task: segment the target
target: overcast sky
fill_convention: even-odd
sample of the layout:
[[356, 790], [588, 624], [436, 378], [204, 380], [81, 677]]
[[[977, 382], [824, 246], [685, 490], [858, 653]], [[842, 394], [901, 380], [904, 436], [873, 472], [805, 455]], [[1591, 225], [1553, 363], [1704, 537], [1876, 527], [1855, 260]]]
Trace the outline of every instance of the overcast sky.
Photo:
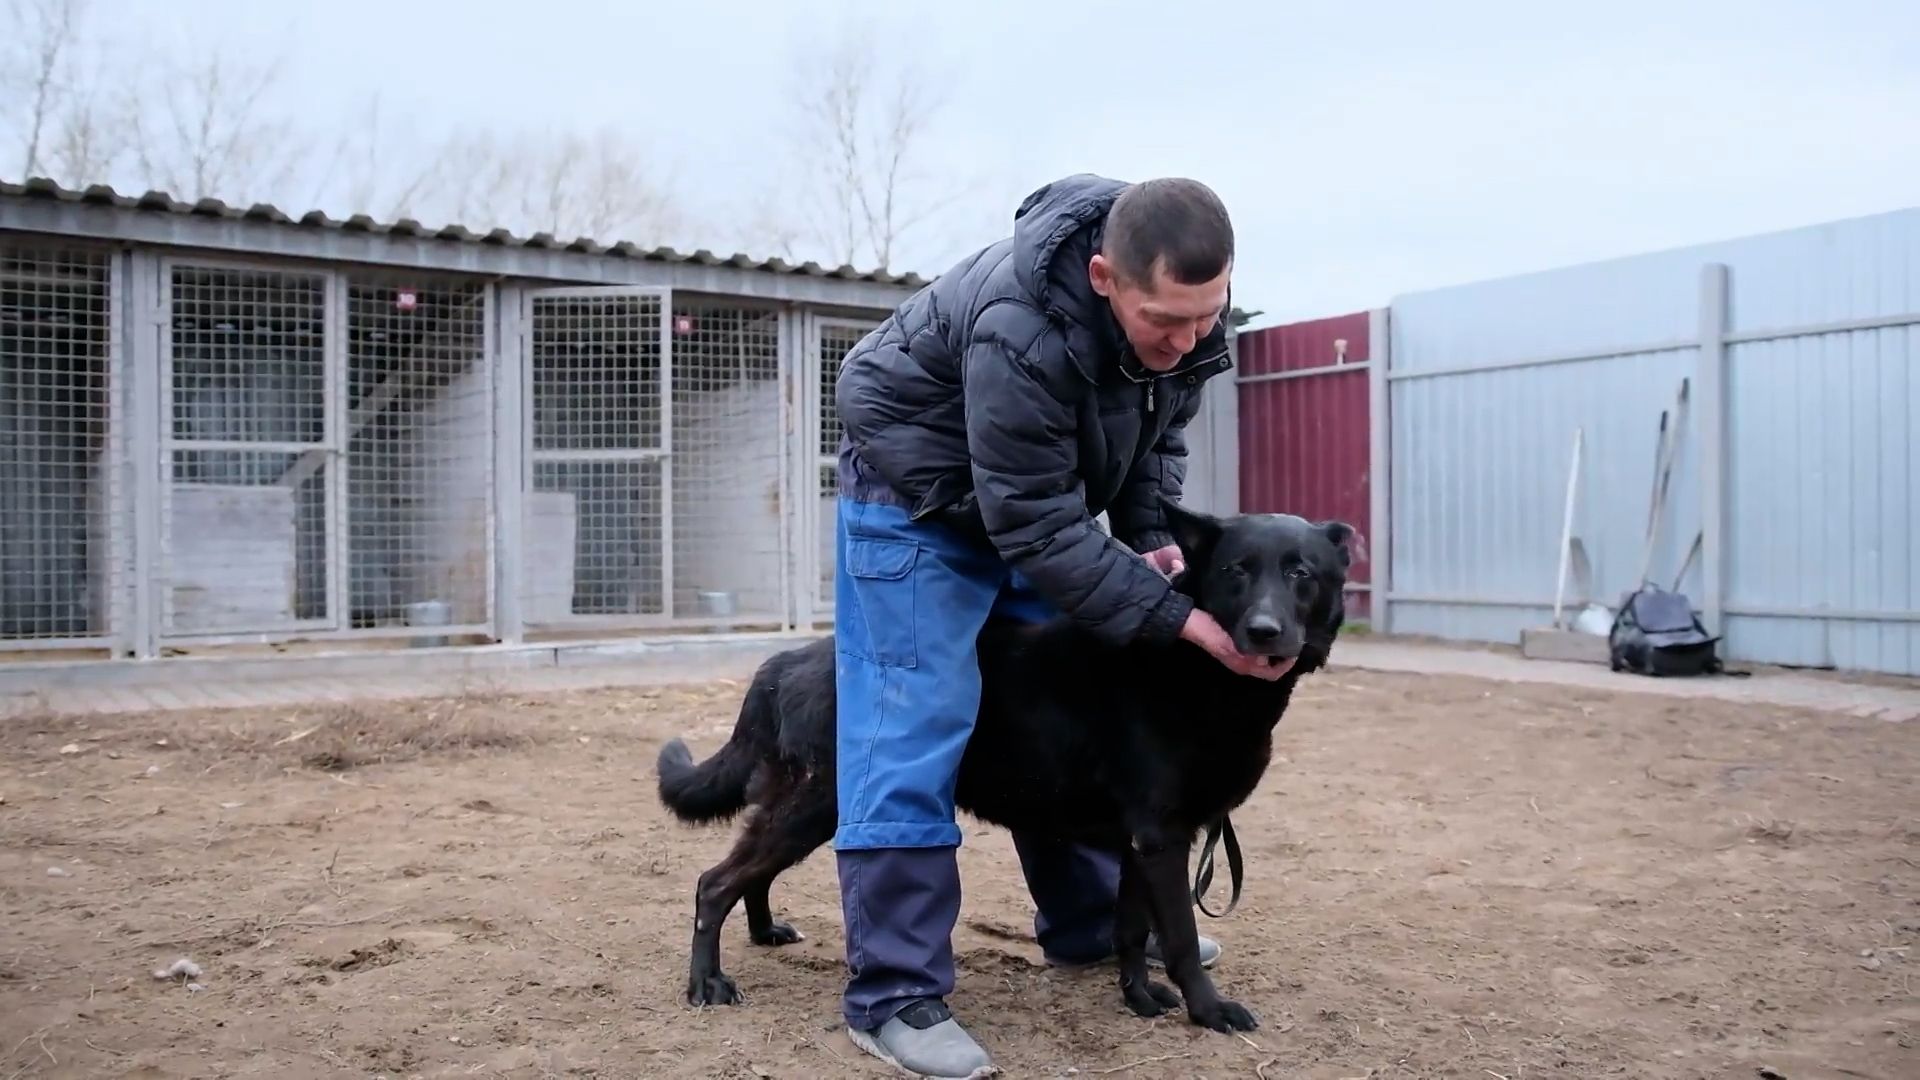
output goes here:
[[838, 19], [868, 19], [899, 44], [894, 54], [938, 77], [947, 104], [937, 123], [936, 168], [973, 188], [908, 251], [911, 268], [937, 273], [959, 253], [1006, 230], [1019, 197], [1048, 178], [1085, 169], [1131, 179], [1181, 173], [1209, 182], [1228, 200], [1242, 245], [1235, 297], [1273, 320], [1333, 314], [1383, 303], [1402, 292], [1920, 204], [1920, 1], [1903, 0], [1526, 3], [1179, 3], [976, 0], [941, 4], [788, 2], [587, 2], [583, 0], [335, 0], [281, 4], [219, 0], [99, 0], [120, 32], [156, 40], [229, 42], [255, 55], [284, 54], [288, 98], [316, 114], [349, 115], [372, 89], [419, 126], [618, 127], [650, 142], [713, 208], [737, 205], [769, 180], [761, 147], [775, 135], [796, 39], [821, 42]]

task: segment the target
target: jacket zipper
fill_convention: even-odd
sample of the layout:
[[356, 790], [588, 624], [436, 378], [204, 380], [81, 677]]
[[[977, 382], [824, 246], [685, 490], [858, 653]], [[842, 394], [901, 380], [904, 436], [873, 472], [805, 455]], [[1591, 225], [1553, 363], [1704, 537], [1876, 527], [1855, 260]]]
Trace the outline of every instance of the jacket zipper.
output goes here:
[[[1135, 377], [1132, 372], [1122, 371], [1132, 381], [1145, 384], [1146, 390], [1145, 412], [1152, 414], [1156, 408], [1155, 387], [1160, 380], [1180, 374], [1179, 370], [1156, 375], [1149, 375], [1143, 378]], [[1191, 373], [1211, 364], [1215, 364], [1229, 354], [1225, 350], [1189, 366], [1186, 370]]]

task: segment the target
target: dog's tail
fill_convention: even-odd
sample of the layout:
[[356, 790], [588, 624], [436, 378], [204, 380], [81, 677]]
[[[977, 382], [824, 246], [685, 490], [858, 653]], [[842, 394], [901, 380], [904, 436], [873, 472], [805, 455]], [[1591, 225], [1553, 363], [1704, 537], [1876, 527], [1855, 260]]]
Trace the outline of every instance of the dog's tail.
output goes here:
[[749, 685], [730, 739], [709, 759], [696, 763], [688, 746], [678, 737], [663, 745], [656, 763], [659, 799], [677, 818], [689, 823], [706, 823], [728, 818], [746, 807], [749, 783], [759, 765], [777, 754], [778, 721], [777, 708], [778, 697], [772, 671], [764, 671]]

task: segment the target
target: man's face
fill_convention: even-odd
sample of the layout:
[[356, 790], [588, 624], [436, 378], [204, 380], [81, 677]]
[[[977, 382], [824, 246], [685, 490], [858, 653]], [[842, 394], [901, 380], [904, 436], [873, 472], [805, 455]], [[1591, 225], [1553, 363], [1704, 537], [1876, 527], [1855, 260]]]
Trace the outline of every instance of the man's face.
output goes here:
[[1195, 285], [1178, 284], [1156, 264], [1150, 283], [1134, 283], [1118, 275], [1103, 255], [1093, 255], [1088, 270], [1094, 290], [1109, 301], [1119, 324], [1143, 365], [1154, 372], [1170, 371], [1205, 336], [1213, 330], [1228, 304], [1231, 264], [1213, 281]]

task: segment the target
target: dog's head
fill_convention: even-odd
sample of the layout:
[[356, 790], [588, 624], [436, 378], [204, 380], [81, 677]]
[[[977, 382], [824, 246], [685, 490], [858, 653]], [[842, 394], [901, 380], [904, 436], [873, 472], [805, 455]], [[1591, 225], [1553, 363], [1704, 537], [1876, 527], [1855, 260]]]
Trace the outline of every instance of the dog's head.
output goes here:
[[1294, 515], [1254, 514], [1214, 517], [1163, 500], [1174, 537], [1187, 565], [1176, 586], [1226, 629], [1241, 653], [1285, 660], [1303, 658], [1323, 662], [1344, 619], [1344, 588], [1352, 558], [1348, 545], [1358, 538], [1352, 526], [1340, 521], [1310, 522]]

